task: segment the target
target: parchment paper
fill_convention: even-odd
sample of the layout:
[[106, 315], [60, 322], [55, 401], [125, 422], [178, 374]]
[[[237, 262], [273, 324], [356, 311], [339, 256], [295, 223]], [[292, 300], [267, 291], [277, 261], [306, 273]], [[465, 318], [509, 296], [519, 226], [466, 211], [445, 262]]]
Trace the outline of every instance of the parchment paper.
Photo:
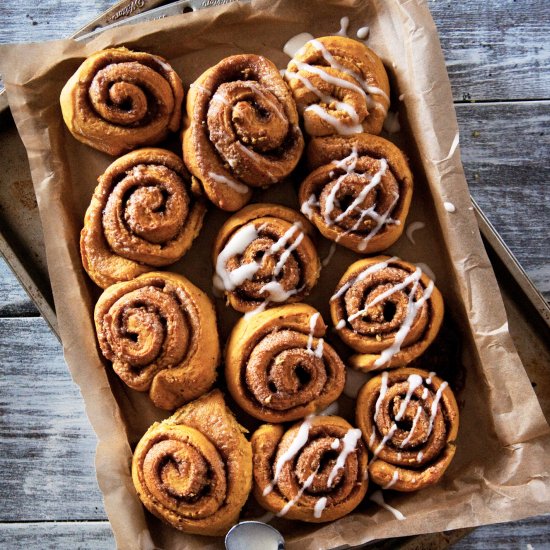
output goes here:
[[[462, 344], [465, 382], [458, 396], [462, 406], [457, 455], [440, 484], [411, 495], [386, 491], [386, 501], [407, 516], [403, 522], [367, 499], [349, 516], [329, 524], [311, 525], [281, 520], [273, 523], [284, 532], [289, 548], [317, 549], [359, 544], [374, 539], [439, 531], [517, 519], [550, 511], [550, 441], [548, 426], [509, 336], [506, 317], [493, 273], [479, 237], [460, 160], [457, 128], [449, 82], [435, 27], [425, 2], [400, 0], [315, 0], [304, 2], [255, 0], [251, 5], [234, 4], [106, 32], [87, 44], [66, 41], [0, 47], [0, 62], [13, 114], [28, 154], [44, 231], [50, 273], [65, 356], [75, 382], [80, 386], [88, 415], [99, 439], [95, 469], [119, 549], [222, 548], [222, 539], [183, 535], [145, 513], [134, 491], [130, 475], [131, 449], [152, 421], [163, 416], [144, 395], [128, 390], [102, 361], [97, 348], [92, 319], [93, 306], [99, 294], [82, 269], [77, 239], [97, 178], [113, 159], [76, 141], [63, 126], [58, 98], [62, 87], [87, 55], [115, 44], [166, 56], [188, 86], [201, 72], [230, 54], [245, 52], [264, 54], [283, 69], [289, 61], [282, 48], [289, 38], [304, 31], [319, 36], [338, 32], [342, 16], [350, 17], [349, 37], [365, 25], [371, 28], [367, 44], [381, 55], [391, 78], [393, 111], [399, 110], [402, 131], [388, 137], [401, 146], [409, 156], [415, 179], [414, 201], [407, 222], [423, 221], [427, 226], [415, 233], [416, 246], [404, 236], [388, 251], [412, 262], [422, 262], [432, 270]], [[171, 269], [182, 273], [211, 295], [211, 245], [217, 231], [228, 215], [211, 208], [200, 236], [189, 253]], [[319, 308], [328, 323], [328, 301], [339, 278], [357, 255], [339, 248], [307, 302]], [[296, 179], [256, 195], [254, 201], [272, 200], [296, 207]], [[224, 340], [238, 316], [219, 301], [216, 305]], [[319, 236], [318, 242], [321, 258], [327, 255], [330, 244]], [[347, 398], [340, 399], [340, 413], [346, 415], [353, 403]], [[335, 334], [327, 339], [346, 355]], [[453, 214], [444, 209], [445, 200], [457, 207]], [[248, 419], [236, 408], [237, 417], [247, 425]], [[170, 145], [179, 152], [177, 138]]]

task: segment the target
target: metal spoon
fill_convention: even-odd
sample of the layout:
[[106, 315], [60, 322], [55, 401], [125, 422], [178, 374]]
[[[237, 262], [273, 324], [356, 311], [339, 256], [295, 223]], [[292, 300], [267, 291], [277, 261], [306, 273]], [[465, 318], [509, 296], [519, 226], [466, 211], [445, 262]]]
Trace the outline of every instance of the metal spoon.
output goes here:
[[285, 550], [284, 539], [280, 533], [273, 527], [267, 524], [257, 521], [244, 521], [231, 528], [227, 534], [225, 540], [225, 545], [227, 550], [249, 550], [253, 548], [260, 548], [263, 550]]

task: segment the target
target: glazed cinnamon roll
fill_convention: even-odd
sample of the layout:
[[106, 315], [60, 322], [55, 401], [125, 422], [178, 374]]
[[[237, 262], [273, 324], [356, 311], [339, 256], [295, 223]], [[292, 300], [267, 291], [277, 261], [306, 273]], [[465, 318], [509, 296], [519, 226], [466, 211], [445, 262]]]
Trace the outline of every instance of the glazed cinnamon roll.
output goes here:
[[242, 433], [244, 431], [225, 404], [220, 390], [214, 391], [184, 406], [163, 422], [153, 424], [139, 442], [135, 450], [132, 463], [132, 477], [138, 496], [149, 511], [175, 528], [185, 532], [203, 535], [223, 535], [238, 519], [240, 511], [250, 493], [252, 478], [252, 457], [251, 446]]
[[369, 466], [370, 478], [383, 488], [407, 492], [418, 490], [437, 482], [448, 467], [455, 453], [459, 421], [458, 407], [453, 393], [448, 384], [433, 374], [419, 369], [404, 368], [383, 373], [369, 380], [359, 392], [356, 411], [356, 421], [362, 432], [364, 440], [374, 455]]
[[249, 319], [241, 318], [234, 327], [228, 342], [225, 354], [226, 376], [229, 391], [240, 407], [256, 418], [269, 422], [284, 422], [298, 419], [321, 410], [337, 399], [343, 390], [345, 382], [345, 366], [333, 348], [323, 340], [327, 328], [319, 312], [307, 304], [289, 304], [264, 311]]
[[308, 146], [308, 162], [313, 170], [301, 184], [299, 195], [302, 211], [325, 237], [358, 253], [370, 254], [388, 248], [399, 238], [403, 231], [412, 196], [413, 179], [404, 155], [399, 148], [383, 138], [367, 134], [359, 134], [351, 137], [335, 136], [313, 139]]
[[442, 322], [444, 309], [443, 300], [440, 293], [434, 284], [420, 268], [395, 257], [379, 256], [358, 261], [351, 265], [341, 279], [330, 301], [331, 316], [337, 332], [344, 342], [359, 353], [351, 357], [349, 361], [352, 366], [364, 371], [379, 370], [383, 368], [404, 366], [423, 353], [437, 335]]
[[296, 102], [299, 111], [303, 118], [306, 132], [311, 136], [323, 136], [336, 134], [349, 135], [364, 132], [374, 134], [380, 134], [390, 103], [388, 78], [382, 62], [376, 53], [362, 43], [346, 37], [338, 36], [327, 36], [308, 41], [295, 55], [288, 65], [285, 76]]
[[95, 326], [101, 351], [123, 382], [136, 391], [149, 391], [150, 398], [157, 407], [170, 410], [200, 396], [210, 389], [216, 379], [216, 367], [219, 361], [219, 345], [215, 311], [208, 297], [183, 276], [171, 273], [152, 272], [142, 275], [134, 280], [113, 285], [103, 292], [95, 307]]
[[251, 440], [253, 452], [253, 493], [260, 505], [280, 517], [316, 523], [335, 520], [351, 512], [365, 496], [368, 486], [368, 463], [367, 452], [361, 439], [361, 431], [352, 427], [345, 419], [335, 416], [307, 417], [303, 422], [295, 425], [286, 431], [282, 425], [267, 424], [260, 427], [253, 435]]
[[237, 211], [249, 201], [252, 187], [266, 187], [281, 181], [294, 169], [303, 151], [304, 142], [299, 125], [295, 103], [276, 66], [266, 58], [250, 54], [227, 57], [201, 75], [191, 86], [187, 99], [187, 127], [184, 133], [184, 159], [190, 171], [200, 182], [208, 198], [218, 207], [227, 211]]
[[122, 47], [99, 51], [87, 58], [65, 85], [60, 96], [61, 107], [64, 120], [69, 130], [76, 139], [96, 149], [115, 156], [140, 146], [158, 143], [171, 131], [177, 131], [181, 123], [181, 106], [183, 99], [183, 88], [181, 80], [169, 64], [161, 57], [147, 53], [131, 51]]
[[114, 161], [98, 179], [98, 184], [86, 213], [80, 241], [81, 255], [84, 267], [90, 277], [99, 287], [106, 288], [114, 283], [132, 279], [159, 266], [164, 266], [175, 262], [183, 256], [200, 230], [205, 212], [205, 203], [193, 194], [188, 173], [181, 159], [169, 151], [156, 148], [146, 148], [131, 152]]
[[255, 204], [244, 208], [227, 220], [219, 232], [214, 244], [213, 254], [214, 270], [214, 288], [225, 295], [229, 304], [237, 311], [258, 313], [269, 306], [299, 301], [308, 294], [317, 281], [320, 271], [320, 264], [316, 250], [309, 236], [312, 232], [312, 227], [304, 217], [291, 209], [276, 204]]

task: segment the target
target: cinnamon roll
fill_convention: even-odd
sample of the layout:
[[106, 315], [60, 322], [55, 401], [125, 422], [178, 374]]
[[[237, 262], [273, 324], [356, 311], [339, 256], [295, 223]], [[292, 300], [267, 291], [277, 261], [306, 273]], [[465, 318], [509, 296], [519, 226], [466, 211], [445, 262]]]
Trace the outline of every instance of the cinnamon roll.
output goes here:
[[251, 199], [251, 187], [266, 187], [279, 182], [291, 173], [301, 156], [304, 145], [294, 101], [276, 66], [266, 58], [250, 54], [227, 57], [201, 75], [191, 86], [187, 99], [187, 117], [183, 148], [185, 161], [191, 173], [199, 180], [208, 198], [218, 207], [227, 211], [237, 211]]
[[319, 312], [307, 304], [289, 304], [264, 311], [249, 319], [241, 318], [234, 327], [228, 342], [225, 355], [225, 373], [229, 391], [239, 406], [256, 418], [270, 422], [284, 422], [301, 418], [321, 410], [337, 399], [343, 390], [345, 382], [345, 366], [333, 348], [323, 340], [327, 328]]
[[337, 332], [344, 342], [359, 353], [351, 357], [349, 361], [352, 366], [364, 371], [379, 370], [383, 368], [404, 366], [424, 352], [437, 335], [443, 319], [444, 308], [442, 296], [430, 278], [418, 267], [395, 257], [379, 256], [358, 261], [350, 266], [341, 279], [330, 301], [331, 316]]
[[295, 55], [288, 65], [285, 76], [304, 121], [305, 130], [310, 136], [349, 135], [363, 132], [377, 134], [381, 132], [390, 102], [388, 77], [382, 62], [375, 52], [362, 43], [346, 37], [338, 36], [327, 36], [308, 41]]
[[95, 326], [101, 351], [123, 382], [136, 391], [149, 391], [150, 398], [157, 407], [170, 410], [200, 396], [211, 388], [215, 380], [220, 353], [215, 311], [208, 297], [183, 276], [171, 273], [152, 272], [142, 275], [131, 281], [115, 284], [103, 292], [95, 307]]
[[315, 247], [310, 239], [312, 228], [308, 221], [298, 213], [288, 208], [273, 204], [255, 204], [244, 208], [227, 220], [219, 232], [214, 244], [213, 254], [214, 270], [214, 288], [225, 295], [229, 304], [237, 311], [257, 313], [274, 304], [297, 302], [308, 294], [317, 281], [320, 271], [320, 263]]
[[181, 80], [169, 64], [161, 57], [147, 53], [131, 51], [122, 47], [99, 51], [87, 58], [65, 85], [61, 93], [60, 100], [63, 117], [68, 129], [76, 139], [96, 149], [115, 156], [140, 146], [158, 143], [171, 131], [177, 131], [181, 123], [181, 106], [184, 94]]
[[252, 453], [250, 444], [243, 435], [244, 431], [225, 404], [221, 391], [215, 390], [210, 393], [184, 406], [163, 422], [153, 424], [139, 442], [135, 450], [132, 463], [132, 476], [134, 485], [140, 499], [149, 511], [175, 528], [188, 533], [204, 535], [223, 535], [238, 519], [240, 511], [250, 493], [252, 478]]
[[367, 453], [361, 438], [361, 431], [352, 427], [345, 419], [335, 416], [307, 417], [286, 431], [282, 425], [267, 424], [260, 427], [253, 435], [251, 440], [253, 452], [253, 493], [260, 505], [280, 517], [316, 523], [335, 520], [351, 512], [365, 496], [368, 486], [368, 474]]
[[114, 161], [98, 179], [98, 184], [86, 213], [80, 241], [81, 254], [83, 265], [89, 276], [99, 287], [106, 288], [114, 283], [132, 279], [159, 266], [164, 266], [175, 262], [181, 258], [190, 247], [201, 228], [206, 208], [204, 202], [193, 194], [188, 173], [181, 159], [169, 151], [156, 148], [146, 148], [131, 152]]
[[407, 492], [418, 490], [437, 482], [448, 467], [455, 453], [459, 421], [458, 407], [453, 393], [448, 384], [433, 374], [419, 369], [404, 368], [383, 373], [369, 380], [359, 392], [356, 411], [356, 421], [362, 432], [364, 440], [374, 455], [369, 466], [370, 478], [383, 488]]
[[315, 138], [309, 143], [307, 155], [310, 167], [314, 169], [301, 184], [299, 195], [302, 211], [325, 237], [358, 253], [370, 254], [388, 248], [399, 238], [403, 231], [412, 196], [413, 178], [404, 155], [399, 148], [383, 138], [367, 134], [359, 134], [351, 137], [335, 136], [324, 138]]

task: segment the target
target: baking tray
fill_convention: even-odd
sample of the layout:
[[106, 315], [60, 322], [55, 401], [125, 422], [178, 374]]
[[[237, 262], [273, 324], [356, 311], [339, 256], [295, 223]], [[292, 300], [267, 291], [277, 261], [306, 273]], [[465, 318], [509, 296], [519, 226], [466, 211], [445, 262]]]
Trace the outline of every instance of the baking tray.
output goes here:
[[[3, 153], [2, 169], [0, 173], [0, 252], [54, 333], [59, 338], [52, 292], [48, 272], [42, 228], [24, 146], [18, 134], [8, 106], [5, 93], [0, 91], [0, 149]], [[550, 365], [550, 307], [528, 277], [513, 255], [474, 200], [473, 205], [484, 244], [495, 272], [508, 316], [510, 333], [539, 400], [546, 418], [550, 420], [550, 378], [548, 370]], [[166, 17], [233, 1], [229, 0], [182, 0], [174, 2], [159, 0], [122, 0], [71, 36], [78, 40], [85, 40], [107, 27]], [[394, 548], [409, 550], [424, 548], [437, 549], [447, 548], [472, 531], [472, 529], [462, 529], [449, 532], [429, 534], [377, 542], [367, 547], [379, 549]]]

